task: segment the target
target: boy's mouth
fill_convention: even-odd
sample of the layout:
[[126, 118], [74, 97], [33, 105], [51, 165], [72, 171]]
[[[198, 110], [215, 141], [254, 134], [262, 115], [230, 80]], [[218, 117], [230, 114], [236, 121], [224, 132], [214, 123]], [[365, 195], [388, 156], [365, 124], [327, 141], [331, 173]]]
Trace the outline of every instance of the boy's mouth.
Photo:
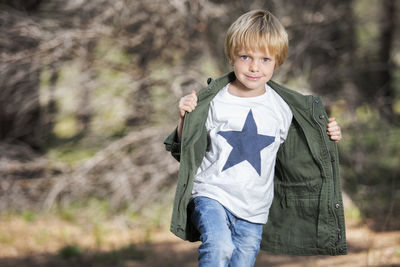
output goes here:
[[262, 77], [256, 76], [252, 76], [246, 75], [246, 78], [250, 80], [254, 80], [255, 81], [260, 79]]

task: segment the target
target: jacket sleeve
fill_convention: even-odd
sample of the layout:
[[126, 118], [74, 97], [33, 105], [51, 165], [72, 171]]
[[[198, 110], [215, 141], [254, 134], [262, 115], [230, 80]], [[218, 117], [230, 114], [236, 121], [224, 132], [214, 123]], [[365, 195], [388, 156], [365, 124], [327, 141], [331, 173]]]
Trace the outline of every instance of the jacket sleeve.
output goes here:
[[178, 138], [177, 129], [177, 128], [164, 140], [164, 144], [167, 151], [171, 152], [171, 155], [178, 161], [180, 161], [181, 144]]

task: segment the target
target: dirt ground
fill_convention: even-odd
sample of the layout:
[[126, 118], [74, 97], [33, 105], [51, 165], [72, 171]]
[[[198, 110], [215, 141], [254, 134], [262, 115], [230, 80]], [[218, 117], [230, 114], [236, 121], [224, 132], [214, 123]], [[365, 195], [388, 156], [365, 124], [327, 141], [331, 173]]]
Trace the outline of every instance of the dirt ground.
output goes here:
[[[303, 267], [318, 266], [349, 266], [353, 267], [364, 266], [400, 266], [400, 232], [395, 232], [375, 233], [371, 231], [366, 227], [354, 227], [348, 229], [348, 237], [349, 254], [345, 256], [334, 256], [300, 257], [288, 256], [274, 255], [261, 251], [258, 256], [255, 265], [256, 267], [267, 266]], [[154, 257], [150, 257], [142, 262], [126, 262], [126, 266], [197, 266], [197, 248], [199, 243], [192, 244], [182, 241], [168, 233], [159, 233], [157, 237], [158, 242], [154, 242], [152, 245]]]
[[[313, 266], [350, 266], [354, 267], [363, 266], [400, 266], [400, 232], [395, 232], [375, 233], [371, 231], [365, 226], [358, 227], [353, 225], [348, 231], [348, 238], [349, 254], [345, 256], [337, 256], [299, 257], [274, 255], [261, 251], [258, 256], [255, 265], [256, 267], [267, 266], [308, 267]], [[126, 266], [197, 266], [197, 248], [200, 243], [192, 244], [180, 240], [167, 233], [160, 233], [157, 237], [158, 241], [152, 244], [154, 256], [147, 259], [143, 263], [138, 262], [124, 265]]]
[[[102, 246], [95, 247], [92, 232], [67, 223], [58, 221], [40, 221], [28, 223], [22, 220], [15, 220], [11, 221], [0, 222], [0, 267], [17, 266], [99, 266], [103, 267], [118, 266], [134, 267], [139, 266], [164, 266], [168, 267], [197, 266], [197, 248], [200, 243], [190, 243], [181, 240], [166, 230], [158, 230], [150, 233], [136, 232], [139, 230], [114, 231], [110, 228], [101, 242]], [[259, 253], [255, 266], [286, 266], [290, 267], [313, 266], [400, 266], [400, 231], [392, 232], [374, 232], [364, 225], [356, 224], [347, 221], [347, 237], [349, 249], [349, 254], [345, 256], [327, 256], [299, 257], [272, 255], [265, 252]], [[85, 248], [84, 252], [71, 248], [61, 253], [62, 245], [71, 243], [79, 244], [79, 247]], [[115, 229], [120, 228], [116, 224]]]

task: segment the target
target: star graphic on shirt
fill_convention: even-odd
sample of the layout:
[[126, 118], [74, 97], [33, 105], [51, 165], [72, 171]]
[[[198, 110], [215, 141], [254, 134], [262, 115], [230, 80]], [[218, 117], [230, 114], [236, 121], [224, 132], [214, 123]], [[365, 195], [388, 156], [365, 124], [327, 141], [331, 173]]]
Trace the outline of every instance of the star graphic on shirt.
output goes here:
[[261, 177], [261, 158], [260, 154], [261, 150], [268, 146], [274, 142], [275, 138], [274, 136], [270, 136], [258, 134], [257, 130], [257, 126], [253, 117], [251, 108], [248, 114], [244, 125], [242, 131], [220, 131], [216, 134], [218, 134], [225, 138], [227, 142], [233, 147], [226, 162], [222, 170], [223, 171], [243, 161], [247, 160], [254, 168]]

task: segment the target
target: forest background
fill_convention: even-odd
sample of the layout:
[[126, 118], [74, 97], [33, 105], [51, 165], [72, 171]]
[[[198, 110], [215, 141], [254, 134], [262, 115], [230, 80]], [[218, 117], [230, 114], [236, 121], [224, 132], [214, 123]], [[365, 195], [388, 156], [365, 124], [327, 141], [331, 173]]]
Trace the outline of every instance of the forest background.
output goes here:
[[[153, 229], [167, 229], [173, 199], [178, 163], [164, 151], [163, 140], [174, 128], [178, 119], [177, 104], [181, 96], [204, 87], [208, 77], [215, 78], [231, 70], [223, 54], [224, 32], [238, 16], [251, 9], [268, 9], [279, 18], [288, 31], [290, 43], [289, 57], [272, 79], [304, 94], [321, 95], [330, 115], [337, 118], [342, 128], [343, 140], [339, 143], [342, 183], [346, 198], [346, 218], [377, 232], [400, 231], [400, 75], [399, 0], [298, 0], [241, 1], [203, 0], [113, 0], [68, 0], [0, 0], [0, 207], [1, 219], [0, 245], [4, 246], [2, 257], [24, 257], [42, 244], [42, 254], [57, 250], [61, 258], [82, 257], [86, 247], [70, 233], [39, 232], [31, 247], [18, 248], [17, 236], [21, 237], [30, 224], [56, 219], [55, 227], [69, 223], [87, 226], [81, 231], [91, 233], [94, 251], [110, 249], [105, 236], [111, 236], [110, 223], [119, 229], [137, 229], [136, 238], [126, 240], [132, 244], [117, 251], [121, 254], [106, 254], [114, 260], [126, 260], [125, 253], [143, 260], [147, 252], [138, 253], [132, 245], [136, 239], [149, 243]], [[13, 234], [7, 232], [20, 221], [24, 227]], [[395, 256], [400, 257], [400, 242], [396, 238]], [[52, 247], [48, 243], [57, 237], [63, 240]]]

